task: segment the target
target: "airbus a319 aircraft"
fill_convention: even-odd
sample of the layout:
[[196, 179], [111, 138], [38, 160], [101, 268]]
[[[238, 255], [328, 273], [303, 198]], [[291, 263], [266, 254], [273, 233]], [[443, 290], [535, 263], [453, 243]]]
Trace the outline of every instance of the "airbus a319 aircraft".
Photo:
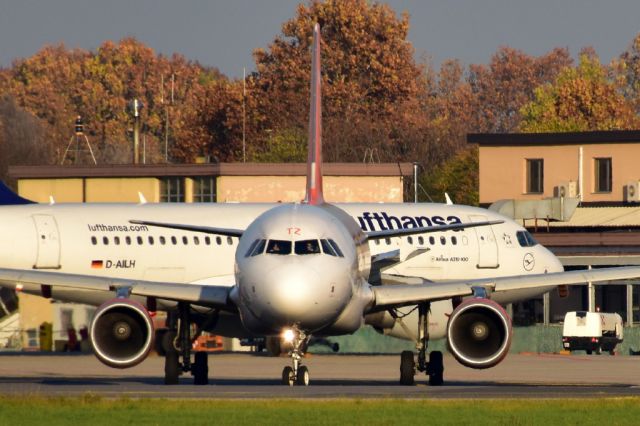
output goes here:
[[[196, 384], [208, 383], [207, 355], [203, 352], [191, 353], [192, 341], [202, 330], [229, 337], [275, 336], [287, 342], [291, 363], [281, 371], [284, 385], [309, 385], [309, 369], [301, 363], [309, 337], [352, 334], [367, 323], [383, 333], [417, 342], [417, 352], [406, 351], [401, 354], [400, 383], [413, 384], [416, 371], [427, 373], [431, 385], [443, 384], [442, 352], [428, 350], [428, 340], [446, 338], [449, 349], [457, 361], [471, 368], [489, 368], [499, 363], [507, 354], [512, 336], [511, 320], [501, 305], [541, 295], [559, 285], [640, 277], [640, 268], [631, 267], [565, 272], [557, 258], [514, 221], [487, 210], [467, 206], [434, 204], [328, 204], [322, 192], [320, 30], [316, 23], [313, 34], [309, 149], [305, 200], [290, 204], [48, 204], [35, 204], [9, 193], [2, 197], [13, 204], [0, 207], [0, 285], [57, 300], [98, 305], [90, 327], [90, 337], [96, 357], [111, 367], [128, 368], [143, 361], [158, 338], [165, 356], [165, 384], [176, 384], [181, 373], [192, 373]], [[155, 331], [149, 312], [167, 310], [167, 329]]]

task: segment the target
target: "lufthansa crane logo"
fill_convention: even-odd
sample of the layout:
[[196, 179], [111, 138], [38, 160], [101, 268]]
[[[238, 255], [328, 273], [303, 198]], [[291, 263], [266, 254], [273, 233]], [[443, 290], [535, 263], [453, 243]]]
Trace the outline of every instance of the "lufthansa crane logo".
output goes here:
[[535, 262], [535, 261], [534, 257], [532, 253], [526, 253], [523, 259], [523, 266], [526, 271], [530, 271], [534, 268]]

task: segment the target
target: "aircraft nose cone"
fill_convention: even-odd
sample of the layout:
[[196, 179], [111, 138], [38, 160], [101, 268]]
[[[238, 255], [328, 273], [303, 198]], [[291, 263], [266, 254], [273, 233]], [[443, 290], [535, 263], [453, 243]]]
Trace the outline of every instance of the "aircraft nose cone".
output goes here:
[[285, 268], [279, 268], [272, 271], [267, 275], [266, 279], [268, 282], [267, 296], [270, 306], [270, 311], [277, 317], [288, 320], [300, 321], [312, 314], [313, 309], [317, 302], [320, 295], [319, 280], [316, 272], [307, 268], [303, 268], [297, 265], [289, 265]]

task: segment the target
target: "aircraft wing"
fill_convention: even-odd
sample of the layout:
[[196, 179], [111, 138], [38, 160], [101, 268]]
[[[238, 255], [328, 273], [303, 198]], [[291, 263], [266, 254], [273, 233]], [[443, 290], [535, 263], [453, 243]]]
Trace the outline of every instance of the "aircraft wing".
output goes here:
[[120, 289], [131, 295], [186, 302], [204, 306], [224, 308], [231, 308], [233, 304], [228, 297], [233, 286], [210, 285], [123, 279], [41, 271], [32, 271], [0, 268], [0, 286], [14, 289], [19, 291], [23, 289], [32, 293], [39, 288], [44, 293], [42, 286], [47, 286], [53, 289], [58, 288], [111, 292], [115, 294]]
[[441, 282], [429, 282], [420, 278], [386, 275], [384, 276], [395, 284], [372, 287], [375, 299], [372, 309], [383, 307], [400, 306], [414, 304], [424, 301], [432, 301], [473, 295], [480, 289], [488, 293], [542, 287], [564, 285], [579, 285], [588, 282], [598, 282], [640, 278], [640, 267], [634, 266], [571, 271], [544, 274], [528, 275], [472, 280], [461, 280]]
[[129, 223], [133, 224], [174, 229], [196, 232], [234, 237], [241, 237], [244, 231], [245, 230], [226, 228], [221, 228], [205, 226], [182, 224], [137, 220], [130, 220]]
[[428, 233], [439, 232], [454, 230], [459, 230], [469, 228], [494, 225], [504, 223], [504, 220], [495, 220], [491, 221], [473, 222], [429, 226], [403, 229], [394, 229], [375, 231], [371, 231], [365, 232], [368, 239], [372, 240], [396, 237], [405, 236]]

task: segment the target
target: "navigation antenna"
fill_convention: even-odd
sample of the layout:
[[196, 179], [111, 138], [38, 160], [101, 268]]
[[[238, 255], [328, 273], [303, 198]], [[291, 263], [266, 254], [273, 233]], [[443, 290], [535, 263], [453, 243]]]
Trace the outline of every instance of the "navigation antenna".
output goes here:
[[74, 133], [71, 137], [63, 156], [60, 164], [63, 165], [70, 151], [75, 154], [71, 163], [77, 165], [80, 153], [84, 152], [84, 153], [88, 152], [94, 164], [98, 165], [89, 141], [84, 132], [84, 126], [82, 118], [79, 114], [75, 122]]

